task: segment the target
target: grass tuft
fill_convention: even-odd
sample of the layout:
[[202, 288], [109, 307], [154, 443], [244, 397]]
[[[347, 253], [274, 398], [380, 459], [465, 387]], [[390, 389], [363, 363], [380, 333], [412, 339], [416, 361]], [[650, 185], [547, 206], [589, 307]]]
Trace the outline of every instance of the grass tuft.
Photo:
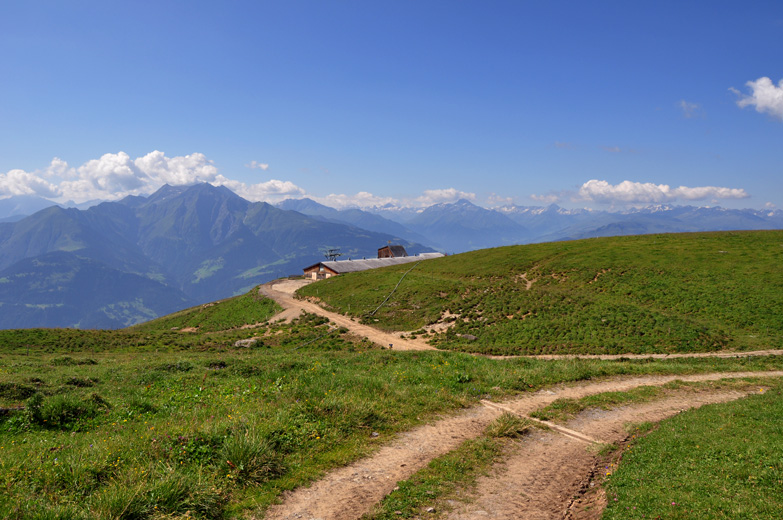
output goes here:
[[286, 472], [282, 454], [274, 449], [274, 443], [261, 435], [255, 429], [249, 429], [235, 434], [226, 439], [222, 447], [221, 458], [225, 466], [229, 478], [242, 485], [262, 483], [279, 476]]
[[493, 438], [518, 438], [525, 434], [531, 427], [531, 421], [526, 420], [508, 412], [504, 412], [501, 416], [488, 426], [485, 432], [486, 435]]

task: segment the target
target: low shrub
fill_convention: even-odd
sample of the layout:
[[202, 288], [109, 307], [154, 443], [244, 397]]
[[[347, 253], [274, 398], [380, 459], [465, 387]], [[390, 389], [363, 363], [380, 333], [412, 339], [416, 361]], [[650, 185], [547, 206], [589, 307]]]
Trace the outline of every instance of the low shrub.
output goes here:
[[110, 407], [109, 403], [98, 394], [93, 394], [85, 399], [81, 399], [73, 394], [59, 394], [45, 398], [40, 392], [27, 399], [25, 411], [28, 420], [31, 425], [49, 429], [58, 429], [65, 430], [78, 429], [78, 422], [93, 418], [102, 412], [107, 411]]
[[52, 359], [51, 364], [55, 366], [63, 366], [86, 365], [95, 365], [98, 363], [94, 360], [89, 358], [76, 359], [70, 356], [61, 356]]
[[169, 363], [161, 365], [158, 369], [170, 372], [187, 372], [191, 371], [194, 367], [193, 363], [184, 360], [180, 360], [175, 363]]
[[37, 392], [36, 388], [32, 386], [20, 383], [0, 382], [0, 398], [2, 398], [14, 401], [24, 400], [29, 398]]

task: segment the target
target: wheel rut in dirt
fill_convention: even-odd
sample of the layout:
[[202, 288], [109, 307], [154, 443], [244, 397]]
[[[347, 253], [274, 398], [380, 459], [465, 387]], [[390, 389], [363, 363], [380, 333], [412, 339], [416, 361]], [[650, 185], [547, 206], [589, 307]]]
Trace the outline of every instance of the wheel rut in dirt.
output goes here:
[[[524, 519], [558, 520], [577, 517], [570, 508], [591, 473], [598, 458], [595, 449], [585, 443], [558, 433], [538, 431], [516, 442], [503, 462], [496, 465], [487, 476], [479, 479], [475, 490], [461, 502], [454, 501], [450, 504], [454, 509], [444, 517], [453, 520], [465, 520], [479, 518], [490, 518], [503, 520]], [[621, 407], [609, 410], [589, 410], [566, 424], [568, 428], [581, 432], [601, 442], [614, 443], [623, 441], [627, 436], [625, 429], [626, 423], [658, 422], [684, 410], [708, 404], [725, 402], [746, 396], [750, 392], [734, 391], [715, 391], [696, 394], [686, 392], [649, 403]], [[602, 494], [598, 509], [605, 505], [605, 498]]]
[[[501, 403], [500, 407], [479, 405], [454, 416], [444, 418], [402, 434], [371, 456], [330, 472], [309, 487], [298, 489], [283, 495], [281, 504], [270, 507], [264, 518], [275, 520], [309, 519], [332, 520], [358, 519], [393, 490], [399, 480], [407, 479], [435, 458], [454, 449], [466, 440], [479, 436], [490, 423], [506, 409], [523, 417], [559, 398], [578, 398], [598, 393], [627, 390], [644, 385], [662, 385], [673, 380], [702, 381], [746, 377], [783, 377], [783, 371], [718, 373], [684, 376], [648, 376], [618, 379], [554, 387]], [[499, 469], [487, 482], [486, 492], [480, 487], [478, 496], [499, 495], [499, 489], [491, 487], [491, 480], [501, 482], [504, 474], [511, 479], [527, 482], [528, 488], [519, 488], [506, 498], [514, 507], [502, 511], [497, 503], [474, 500], [485, 509], [461, 510], [455, 507], [454, 518], [494, 517], [499, 518], [562, 518], [571, 496], [588, 473], [595, 456], [582, 441], [555, 432], [534, 434], [521, 445], [518, 452], [508, 458], [503, 470]], [[622, 425], [637, 416], [646, 421], [657, 420], [681, 410], [704, 404], [698, 395], [688, 395], [678, 402], [668, 402], [662, 409], [649, 408], [655, 404], [625, 407], [616, 418], [600, 417], [595, 421], [587, 423], [571, 422], [566, 427], [602, 442], [613, 442], [623, 432]], [[534, 496], [539, 488], [548, 486], [549, 506], [543, 507]], [[745, 394], [726, 392], [713, 394], [725, 400], [737, 398]], [[520, 516], [519, 510], [530, 512], [529, 516]], [[572, 468], [566, 476], [562, 468]]]

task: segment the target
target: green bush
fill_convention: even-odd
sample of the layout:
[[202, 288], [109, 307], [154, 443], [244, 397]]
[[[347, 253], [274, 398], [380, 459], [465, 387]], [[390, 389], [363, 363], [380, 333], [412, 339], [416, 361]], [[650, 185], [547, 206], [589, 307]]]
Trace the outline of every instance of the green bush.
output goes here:
[[30, 424], [36, 426], [48, 429], [57, 429], [68, 430], [77, 428], [80, 422], [96, 417], [99, 413], [107, 411], [111, 406], [98, 394], [93, 394], [84, 400], [73, 394], [58, 394], [44, 398], [41, 393], [37, 393], [26, 401], [25, 411]]
[[29, 398], [37, 392], [37, 388], [30, 385], [27, 385], [20, 383], [0, 382], [0, 398], [7, 399], [13, 401], [20, 401]]
[[159, 369], [170, 372], [187, 372], [191, 371], [194, 367], [193, 363], [185, 360], [181, 360], [174, 363], [169, 363], [161, 365]]
[[63, 366], [86, 365], [94, 365], [98, 363], [94, 360], [89, 358], [80, 359], [76, 359], [70, 356], [61, 356], [52, 359], [51, 361], [52, 365], [57, 366]]

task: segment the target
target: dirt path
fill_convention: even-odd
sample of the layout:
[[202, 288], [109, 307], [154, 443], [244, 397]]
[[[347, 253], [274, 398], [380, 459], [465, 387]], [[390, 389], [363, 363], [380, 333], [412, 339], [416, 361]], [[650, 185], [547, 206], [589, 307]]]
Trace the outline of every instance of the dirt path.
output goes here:
[[[371, 456], [331, 472], [308, 488], [301, 488], [284, 495], [282, 504], [271, 507], [264, 518], [274, 520], [310, 519], [331, 520], [357, 519], [371, 510], [372, 506], [393, 490], [398, 480], [407, 479], [434, 458], [454, 449], [465, 440], [478, 436], [488, 424], [506, 409], [523, 416], [559, 398], [568, 397], [576, 398], [603, 392], [627, 390], [641, 385], [662, 385], [673, 380], [700, 381], [759, 376], [783, 377], [783, 371], [765, 372], [719, 373], [686, 376], [645, 376], [553, 387], [497, 405], [475, 407], [452, 417], [445, 418], [402, 434]], [[507, 474], [509, 479], [529, 483], [531, 492], [514, 486], [514, 499], [505, 498], [516, 508], [529, 506], [530, 516], [513, 513], [495, 518], [553, 518], [547, 513], [532, 513], [540, 503], [530, 495], [541, 487], [550, 487], [548, 502], [555, 504], [554, 509], [562, 512], [567, 505], [561, 498], [570, 497], [573, 486], [585, 477], [587, 468], [593, 459], [584, 442], [555, 433], [534, 435], [506, 465], [507, 472], [498, 471], [495, 480]], [[610, 442], [619, 434], [623, 423], [636, 414], [646, 420], [702, 404], [703, 398], [696, 394], [691, 394], [656, 411], [646, 405], [630, 407], [615, 418], [602, 418], [594, 423], [568, 425], [571, 429], [583, 428], [583, 433]], [[504, 514], [492, 500], [480, 503], [485, 509], [455, 511], [456, 518], [496, 517], [486, 511], [495, 508], [499, 515]], [[517, 471], [524, 471], [525, 461], [535, 462], [538, 471], [517, 476]], [[486, 493], [480, 490], [480, 496], [498, 494], [499, 490], [486, 483]], [[566, 448], [575, 451], [565, 458], [559, 454]], [[736, 398], [742, 394], [730, 394]]]
[[[564, 519], [569, 511], [569, 507], [591, 473], [597, 460], [596, 450], [586, 443], [555, 432], [536, 432], [516, 443], [512, 453], [488, 475], [479, 479], [475, 492], [461, 503], [451, 502], [454, 510], [444, 517], [453, 520], [466, 520], [484, 517], [502, 520], [531, 519]], [[621, 442], [626, 438], [625, 423], [657, 422], [686, 409], [699, 407], [705, 404], [724, 402], [740, 398], [751, 392], [717, 391], [706, 393], [685, 392], [658, 401], [608, 410], [590, 410], [565, 425], [601, 442]]]
[[391, 344], [393, 350], [435, 350], [435, 348], [420, 340], [403, 339], [397, 334], [386, 333], [375, 328], [358, 323], [343, 315], [328, 311], [313, 303], [303, 300], [297, 300], [293, 295], [296, 290], [310, 282], [306, 280], [288, 280], [284, 279], [274, 281], [261, 286], [260, 291], [266, 296], [274, 300], [284, 308], [284, 312], [276, 316], [275, 319], [291, 319], [297, 317], [303, 311], [323, 316], [327, 318], [339, 326], [343, 326], [349, 329], [352, 333], [366, 337], [375, 343], [388, 348]]
[[[352, 319], [340, 314], [328, 311], [314, 303], [294, 298], [295, 291], [312, 281], [301, 279], [292, 280], [282, 279], [270, 282], [260, 287], [261, 293], [274, 300], [284, 308], [283, 312], [277, 315], [274, 319], [283, 319], [289, 321], [297, 317], [304, 311], [326, 317], [339, 326], [344, 326], [355, 334], [366, 337], [375, 343], [385, 346], [393, 345], [393, 350], [438, 350], [422, 340], [402, 339], [399, 334], [387, 333], [370, 326], [358, 323]], [[770, 349], [757, 351], [735, 352], [724, 351], [720, 352], [657, 354], [618, 354], [572, 355], [484, 356], [493, 359], [510, 359], [518, 357], [526, 357], [549, 360], [582, 358], [607, 360], [656, 358], [654, 359], [715, 357], [722, 358], [775, 355], [783, 355], [783, 349]]]
[[[538, 355], [524, 356], [536, 359], [552, 360], [581, 358], [590, 359], [612, 360], [623, 359], [647, 359], [698, 358], [727, 358], [752, 356], [783, 355], [783, 350], [779, 349], [765, 349], [767, 350], [747, 351], [722, 351], [712, 352], [690, 353], [652, 354], [606, 354], [584, 355]], [[505, 356], [511, 358], [519, 356], [517, 356]]]

